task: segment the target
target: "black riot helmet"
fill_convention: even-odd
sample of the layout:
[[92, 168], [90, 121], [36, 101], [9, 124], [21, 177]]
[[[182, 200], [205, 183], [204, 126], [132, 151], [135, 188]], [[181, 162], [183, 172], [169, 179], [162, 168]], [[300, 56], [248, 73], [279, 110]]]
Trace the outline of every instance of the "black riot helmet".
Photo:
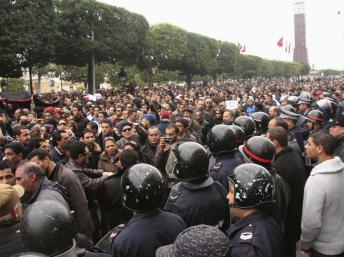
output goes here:
[[316, 102], [316, 104], [319, 108], [324, 114], [327, 121], [331, 119], [332, 118], [334, 118], [337, 110], [337, 103], [333, 100], [328, 98], [326, 99], [322, 99]]
[[299, 101], [299, 97], [295, 96], [289, 96], [287, 100], [289, 104], [293, 106], [295, 109], [297, 106]]
[[131, 210], [138, 211], [147, 211], [152, 210], [158, 207], [164, 198], [166, 187], [163, 176], [157, 168], [151, 165], [142, 163], [134, 165], [127, 170], [124, 174], [121, 180], [121, 186], [123, 194], [122, 197], [122, 202], [125, 207]]
[[24, 212], [24, 216], [21, 223], [21, 233], [25, 248], [31, 251], [42, 253], [50, 256], [54, 256], [65, 252], [74, 246], [73, 238], [74, 234], [73, 228], [74, 226], [72, 216], [69, 209], [59, 202], [51, 200], [44, 200], [42, 201], [38, 201], [29, 206], [27, 210]]
[[254, 163], [261, 165], [266, 168], [270, 170], [272, 163], [275, 156], [275, 148], [273, 144], [268, 138], [261, 136], [255, 136], [251, 138], [245, 143], [245, 144], [239, 147], [239, 150], [242, 155], [247, 159]]
[[[244, 209], [251, 208], [256, 208], [263, 205], [274, 203], [274, 198], [275, 186], [273, 178], [269, 171], [263, 167], [259, 165], [250, 163], [246, 163], [236, 167], [233, 174], [229, 178], [229, 187], [231, 187], [234, 189], [234, 202], [231, 206]], [[230, 192], [232, 191], [230, 188]]]
[[244, 132], [242, 128], [236, 125], [229, 125], [230, 128], [234, 131], [236, 138], [236, 145], [239, 146], [243, 144], [244, 144], [245, 140], [245, 136]]
[[169, 174], [173, 173], [178, 179], [185, 181], [196, 181], [208, 177], [209, 157], [204, 147], [198, 143], [194, 142], [185, 142], [183, 143], [174, 145], [171, 152], [172, 159], [174, 160], [174, 165], [169, 165], [170, 168], [166, 170]]
[[245, 138], [246, 140], [251, 137], [252, 137], [255, 131], [255, 124], [252, 118], [251, 118], [247, 116], [239, 116], [234, 120], [234, 124], [242, 128], [245, 134]]
[[318, 110], [312, 110], [309, 112], [308, 113], [306, 117], [307, 120], [313, 122], [311, 123], [319, 124], [319, 125], [323, 124], [325, 120], [325, 116], [324, 116], [323, 112], [322, 112]]
[[254, 120], [256, 129], [256, 134], [259, 135], [265, 133], [268, 129], [268, 124], [270, 120], [270, 118], [268, 114], [264, 112], [256, 112], [252, 114], [252, 119]]
[[40, 253], [32, 252], [22, 252], [24, 253], [20, 253], [13, 255], [11, 256], [13, 257], [46, 257], [48, 256]]
[[236, 136], [234, 131], [227, 125], [220, 124], [213, 127], [209, 132], [207, 136], [207, 144], [211, 152], [215, 155], [227, 152], [230, 152], [234, 150], [236, 146]]

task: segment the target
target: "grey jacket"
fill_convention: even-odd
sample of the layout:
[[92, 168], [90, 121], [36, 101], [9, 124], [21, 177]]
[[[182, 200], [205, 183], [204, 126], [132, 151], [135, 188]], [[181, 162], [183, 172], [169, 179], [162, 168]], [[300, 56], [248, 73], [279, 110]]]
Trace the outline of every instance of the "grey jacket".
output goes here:
[[302, 230], [301, 241], [303, 249], [307, 249], [312, 248], [321, 253], [327, 255], [336, 255], [344, 252], [344, 189], [343, 185], [344, 177], [344, 164], [339, 157], [333, 157], [335, 158], [322, 162], [314, 167], [305, 185], [303, 206], [302, 223]]

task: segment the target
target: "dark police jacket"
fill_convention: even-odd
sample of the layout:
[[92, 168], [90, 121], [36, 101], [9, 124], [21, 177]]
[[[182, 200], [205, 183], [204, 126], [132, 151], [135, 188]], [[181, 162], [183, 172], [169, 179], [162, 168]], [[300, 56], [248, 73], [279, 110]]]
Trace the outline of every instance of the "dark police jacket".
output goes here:
[[182, 182], [175, 185], [172, 190], [164, 208], [166, 210], [181, 216], [188, 227], [196, 225], [203, 224], [214, 226], [218, 226], [221, 230], [224, 227], [228, 227], [229, 219], [229, 212], [226, 197], [227, 193], [220, 183], [216, 182], [211, 178], [209, 178], [203, 182], [198, 184]]
[[124, 229], [120, 232], [112, 239], [111, 250], [113, 257], [154, 257], [157, 248], [165, 245], [172, 244], [179, 233], [183, 231], [186, 227], [182, 219], [177, 215], [163, 211], [159, 209], [148, 212], [138, 213], [125, 225]]
[[7, 222], [0, 223], [0, 236], [1, 240], [0, 247], [0, 256], [3, 257], [10, 257], [15, 254], [18, 253], [26, 251], [23, 242], [21, 238], [20, 229], [20, 222], [9, 221]]
[[230, 252], [231, 257], [283, 257], [283, 236], [280, 228], [273, 218], [271, 218], [266, 212], [258, 211], [238, 220], [236, 223], [232, 224], [227, 233], [231, 241]]
[[215, 164], [213, 164], [210, 168], [209, 173], [210, 171], [210, 176], [215, 180], [219, 181], [228, 193], [228, 177], [232, 175], [236, 167], [244, 163], [238, 151], [232, 151], [234, 152], [224, 153], [217, 156], [212, 156], [216, 159]]

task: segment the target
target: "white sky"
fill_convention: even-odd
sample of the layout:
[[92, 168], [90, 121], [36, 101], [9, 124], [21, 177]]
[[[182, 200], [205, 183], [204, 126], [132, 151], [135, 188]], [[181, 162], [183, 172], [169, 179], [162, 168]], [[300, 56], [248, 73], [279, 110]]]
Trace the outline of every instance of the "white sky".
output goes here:
[[[124, 8], [130, 11], [142, 14], [148, 21], [152, 25], [159, 23], [171, 23], [188, 31], [197, 33], [217, 39], [246, 45], [247, 54], [257, 55], [264, 58], [277, 60], [292, 61], [292, 53], [286, 53], [283, 48], [279, 48], [276, 44], [279, 38], [283, 36], [285, 41], [292, 42], [292, 49], [294, 44], [293, 5], [293, 0], [100, 0], [100, 1]], [[344, 0], [305, 0], [306, 26], [306, 36], [309, 59], [310, 64], [317, 69], [331, 68], [344, 70]], [[340, 11], [340, 16], [336, 13]]]

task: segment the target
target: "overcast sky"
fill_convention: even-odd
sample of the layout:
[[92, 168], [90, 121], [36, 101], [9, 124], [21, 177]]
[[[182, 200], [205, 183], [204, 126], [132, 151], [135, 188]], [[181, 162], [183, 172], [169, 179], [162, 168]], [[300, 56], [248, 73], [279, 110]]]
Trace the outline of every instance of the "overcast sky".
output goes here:
[[[290, 55], [276, 45], [277, 41], [281, 37], [294, 45], [293, 0], [100, 0], [103, 2], [118, 6], [143, 15], [151, 25], [159, 23], [171, 23], [191, 32], [202, 34], [220, 40], [245, 44], [247, 53], [269, 59], [292, 61], [292, 51]], [[344, 69], [344, 0], [305, 0], [306, 26], [306, 36], [309, 59], [310, 64], [317, 69], [329, 68]]]

